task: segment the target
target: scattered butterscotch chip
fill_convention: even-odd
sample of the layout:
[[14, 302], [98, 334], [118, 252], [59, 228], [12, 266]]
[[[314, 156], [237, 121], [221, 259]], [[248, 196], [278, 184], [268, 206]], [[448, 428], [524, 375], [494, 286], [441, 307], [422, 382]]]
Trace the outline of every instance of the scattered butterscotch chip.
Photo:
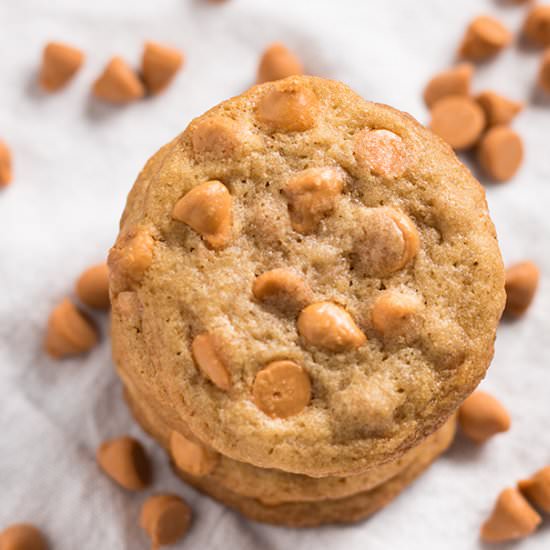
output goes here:
[[258, 68], [257, 83], [279, 80], [290, 76], [303, 74], [303, 66], [299, 59], [285, 46], [281, 42], [276, 42], [267, 47], [263, 53]]
[[434, 104], [431, 110], [431, 119], [430, 128], [445, 141], [455, 150], [464, 150], [473, 147], [478, 141], [481, 136], [486, 124], [485, 115], [483, 110], [473, 99], [463, 96], [455, 96], [446, 96]]
[[409, 328], [410, 322], [422, 307], [422, 303], [417, 296], [391, 290], [387, 290], [380, 295], [374, 303], [371, 314], [372, 322], [374, 327], [380, 334], [391, 337], [401, 335]]
[[466, 399], [459, 409], [458, 420], [462, 430], [465, 435], [477, 443], [483, 443], [495, 435], [509, 430], [511, 424], [511, 420], [507, 411], [498, 400], [486, 392], [478, 390], [476, 391]]
[[506, 271], [505, 285], [506, 295], [506, 300], [505, 313], [512, 317], [520, 317], [527, 311], [533, 300], [537, 290], [539, 282], [540, 274], [538, 267], [532, 261], [525, 261], [510, 266]]
[[538, 83], [541, 89], [546, 93], [550, 94], [550, 48], [545, 51], [542, 57], [538, 78]]
[[455, 67], [437, 74], [429, 81], [424, 91], [424, 100], [427, 106], [430, 107], [439, 100], [446, 96], [453, 95], [469, 96], [472, 77], [474, 72], [474, 66], [470, 63], [460, 63]]
[[281, 88], [274, 88], [266, 92], [259, 102], [257, 108], [257, 119], [271, 131], [276, 132], [298, 132], [308, 130], [315, 125], [319, 102], [314, 92], [308, 88], [291, 83]]
[[173, 460], [176, 466], [185, 472], [194, 476], [202, 476], [207, 475], [215, 469], [219, 461], [219, 455], [214, 451], [209, 449], [200, 443], [192, 440], [188, 438], [176, 431], [172, 431], [170, 437], [170, 452]]
[[478, 151], [478, 159], [481, 167], [491, 179], [497, 182], [504, 182], [512, 179], [521, 166], [523, 160], [524, 154], [523, 142], [519, 134], [509, 127], [504, 125], [499, 125], [489, 129], [480, 141]]
[[138, 440], [128, 436], [125, 436], [106, 441], [99, 447], [96, 454], [97, 462], [106, 474], [124, 488], [134, 491], [140, 490], [150, 485], [152, 478], [152, 473], [151, 464], [143, 446]]
[[154, 42], [146, 42], [144, 48], [141, 65], [141, 73], [146, 86], [149, 93], [153, 95], [160, 93], [169, 85], [183, 64], [184, 58], [181, 52], [177, 49]]
[[256, 406], [267, 415], [276, 418], [286, 418], [298, 414], [308, 405], [311, 398], [311, 383], [307, 372], [295, 362], [287, 360], [274, 361], [258, 372], [255, 378], [253, 388], [253, 396]]
[[514, 540], [526, 537], [535, 531], [537, 527], [541, 522], [541, 518], [516, 488], [507, 488], [501, 492], [496, 502], [493, 510], [490, 516], [483, 525], [481, 529], [481, 539], [487, 542], [501, 542]]
[[358, 233], [355, 239], [355, 252], [358, 264], [362, 272], [372, 276], [385, 276], [403, 268], [414, 259], [420, 249], [420, 237], [414, 222], [404, 212], [390, 207], [379, 207], [364, 210], [360, 212], [357, 221], [357, 229]]
[[278, 268], [263, 273], [255, 279], [252, 287], [252, 291], [255, 298], [259, 300], [273, 305], [282, 309], [287, 309], [294, 311], [303, 308], [311, 301], [313, 294], [309, 286], [304, 279], [304, 277], [289, 269], [282, 268]]
[[203, 333], [195, 337], [192, 343], [192, 353], [195, 361], [199, 368], [203, 373], [209, 379], [220, 389], [227, 391], [231, 388], [231, 380], [229, 371], [217, 352], [214, 339], [209, 333]]
[[154, 240], [148, 229], [140, 226], [136, 226], [123, 231], [110, 251], [107, 262], [110, 272], [110, 277], [112, 289], [115, 295], [122, 291], [127, 290], [139, 283], [152, 263], [153, 257]]
[[12, 162], [11, 153], [7, 145], [0, 139], [0, 188], [5, 187], [11, 183], [12, 179]]
[[106, 263], [103, 263], [89, 267], [81, 274], [76, 283], [76, 293], [81, 302], [92, 308], [99, 309], [108, 309], [110, 305], [109, 292], [109, 271]]
[[479, 94], [476, 99], [484, 111], [488, 125], [491, 126], [508, 124], [523, 110], [524, 104], [521, 102], [511, 100], [493, 91], [488, 90]]
[[22, 524], [13, 524], [0, 533], [0, 550], [48, 550], [49, 546], [43, 534], [33, 525], [21, 523]]
[[185, 501], [176, 495], [168, 494], [160, 494], [149, 497], [144, 503], [141, 510], [140, 519], [140, 525], [148, 534], [152, 542], [152, 550], [157, 550], [161, 546], [174, 544], [180, 540], [188, 530], [191, 522], [191, 510]]
[[344, 185], [343, 173], [335, 168], [325, 167], [327, 168], [312, 168], [304, 170], [291, 177], [282, 190], [288, 199], [291, 224], [294, 230], [306, 234], [311, 233], [316, 230], [318, 225], [322, 218], [333, 210], [337, 199], [341, 193]]
[[185, 194], [175, 205], [172, 214], [173, 218], [188, 225], [205, 239], [212, 248], [221, 248], [227, 245], [231, 236], [232, 214], [232, 199], [227, 187], [218, 181], [209, 181], [195, 187]]
[[86, 352], [96, 345], [98, 338], [97, 330], [93, 322], [68, 299], [64, 299], [52, 312], [49, 317], [45, 341], [44, 344], [45, 350], [51, 357], [60, 358], [75, 355]]
[[298, 331], [308, 344], [334, 352], [342, 352], [357, 348], [363, 345], [367, 339], [365, 335], [357, 325], [349, 313], [342, 307], [331, 302], [318, 302], [308, 306], [301, 312], [297, 322]]
[[120, 57], [114, 57], [107, 65], [103, 72], [93, 85], [93, 94], [97, 98], [110, 103], [119, 104], [126, 104], [141, 98], [145, 95], [145, 89], [143, 84], [134, 70]]
[[43, 50], [42, 63], [39, 75], [39, 82], [42, 88], [49, 92], [54, 92], [60, 90], [71, 80], [82, 65], [84, 61], [84, 55], [81, 50], [63, 43], [53, 42], [49, 42]]
[[391, 131], [383, 129], [373, 129], [365, 128], [356, 135], [354, 141], [354, 153], [355, 157], [360, 164], [377, 175], [390, 178], [395, 178], [401, 176], [407, 168], [410, 160], [404, 143], [401, 137]]
[[468, 25], [465, 35], [459, 48], [459, 55], [465, 58], [475, 61], [479, 61], [487, 59], [494, 56], [511, 43], [512, 39], [512, 34], [501, 22], [494, 18], [489, 16], [478, 16]]
[[545, 512], [550, 514], [550, 466], [546, 466], [527, 479], [518, 482], [518, 488], [527, 499]]
[[546, 4], [534, 5], [530, 10], [523, 25], [523, 34], [529, 41], [535, 45], [543, 47], [550, 46], [550, 5]]

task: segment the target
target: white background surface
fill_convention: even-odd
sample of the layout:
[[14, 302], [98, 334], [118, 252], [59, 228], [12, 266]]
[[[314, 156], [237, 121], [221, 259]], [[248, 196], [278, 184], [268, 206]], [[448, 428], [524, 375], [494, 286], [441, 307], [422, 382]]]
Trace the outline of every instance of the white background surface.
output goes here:
[[[199, 0], [48, 0], [1, 0], [0, 9], [0, 136], [11, 145], [15, 158], [15, 182], [0, 194], [0, 528], [14, 521], [33, 521], [46, 531], [55, 550], [146, 549], [147, 539], [135, 525], [144, 494], [127, 495], [98, 473], [93, 455], [101, 440], [130, 431], [145, 440], [154, 457], [157, 475], [154, 490], [174, 490], [189, 499], [195, 514], [194, 526], [181, 548], [258, 550], [271, 549], [478, 549], [477, 532], [500, 490], [550, 461], [549, 405], [550, 369], [550, 255], [550, 153], [550, 102], [532, 102], [514, 125], [526, 141], [527, 161], [519, 176], [507, 185], [487, 185], [489, 201], [506, 262], [532, 258], [542, 266], [543, 280], [535, 305], [524, 320], [500, 326], [495, 359], [484, 386], [504, 401], [513, 416], [513, 429], [479, 450], [461, 439], [431, 470], [391, 506], [366, 523], [351, 527], [297, 531], [254, 524], [187, 488], [171, 475], [164, 457], [131, 421], [120, 397], [120, 386], [112, 372], [106, 323], [102, 320], [103, 343], [86, 358], [55, 362], [44, 356], [41, 345], [47, 317], [53, 305], [72, 291], [73, 282], [84, 267], [103, 259], [114, 237], [126, 194], [147, 157], [184, 128], [190, 119], [226, 97], [239, 93], [253, 82], [259, 52], [271, 41], [282, 39], [302, 57], [310, 73], [343, 80], [367, 98], [392, 104], [427, 122], [420, 92], [430, 75], [451, 63], [453, 52], [467, 21], [481, 12], [494, 12], [515, 31], [523, 18], [524, 8], [479, 0], [412, 2], [408, 0], [232, 0], [219, 6]], [[90, 85], [110, 56], [118, 54], [137, 64], [144, 39], [170, 42], [187, 52], [187, 65], [167, 94], [122, 109], [97, 104], [89, 96]], [[531, 101], [539, 54], [514, 47], [480, 70], [474, 83], [477, 90], [490, 86], [517, 99]], [[66, 91], [51, 97], [40, 94], [34, 83], [42, 45], [52, 38], [81, 46], [88, 55], [86, 65]], [[523, 550], [550, 547], [550, 521], [534, 536], [520, 545]]]

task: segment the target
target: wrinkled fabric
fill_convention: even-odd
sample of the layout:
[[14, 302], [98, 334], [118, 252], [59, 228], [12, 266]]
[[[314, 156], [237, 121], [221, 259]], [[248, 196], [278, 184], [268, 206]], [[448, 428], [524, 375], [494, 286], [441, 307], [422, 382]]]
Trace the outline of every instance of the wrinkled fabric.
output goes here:
[[[106, 316], [97, 315], [102, 330], [102, 344], [85, 357], [54, 362], [41, 351], [44, 330], [51, 307], [73, 291], [74, 280], [86, 266], [102, 260], [114, 239], [127, 192], [147, 158], [198, 115], [224, 98], [240, 93], [253, 83], [259, 53], [266, 44], [280, 39], [299, 54], [310, 73], [343, 80], [368, 99], [389, 103], [428, 122], [420, 94], [429, 76], [452, 63], [453, 53], [467, 21], [481, 12], [497, 14], [511, 29], [518, 29], [525, 9], [491, 1], [329, 0], [230, 0], [218, 4], [200, 0], [96, 0], [87, 3], [70, 0], [5, 0], [0, 3], [0, 137], [10, 144], [14, 155], [15, 183], [0, 193], [0, 528], [16, 521], [31, 521], [43, 528], [56, 550], [148, 549], [148, 541], [137, 525], [140, 504], [151, 491], [173, 491], [188, 499], [194, 511], [194, 525], [185, 541], [173, 548], [261, 550], [282, 549], [458, 549], [480, 548], [477, 532], [500, 490], [549, 462], [550, 436], [548, 428], [550, 284], [549, 236], [550, 170], [548, 147], [550, 103], [532, 94], [540, 54], [526, 49], [511, 48], [476, 74], [475, 89], [490, 88], [531, 103], [514, 125], [526, 140], [526, 163], [517, 178], [508, 184], [485, 186], [506, 262], [532, 258], [542, 266], [543, 278], [537, 301], [525, 319], [500, 326], [493, 365], [483, 387], [498, 396], [513, 414], [512, 430], [479, 448], [459, 438], [449, 453], [387, 509], [361, 525], [297, 531], [249, 522], [184, 485], [172, 475], [163, 454], [133, 422], [121, 398], [121, 387], [112, 371]], [[90, 86], [110, 57], [117, 54], [137, 65], [145, 38], [180, 46], [187, 56], [185, 68], [164, 95], [121, 108], [100, 104], [90, 98]], [[103, 439], [127, 433], [141, 437], [154, 458], [156, 478], [153, 489], [139, 494], [126, 493], [97, 471], [94, 451]], [[82, 70], [65, 90], [50, 97], [39, 92], [35, 82], [42, 45], [53, 38], [83, 47], [88, 57]], [[522, 545], [522, 549], [549, 548], [550, 530], [545, 527]]]

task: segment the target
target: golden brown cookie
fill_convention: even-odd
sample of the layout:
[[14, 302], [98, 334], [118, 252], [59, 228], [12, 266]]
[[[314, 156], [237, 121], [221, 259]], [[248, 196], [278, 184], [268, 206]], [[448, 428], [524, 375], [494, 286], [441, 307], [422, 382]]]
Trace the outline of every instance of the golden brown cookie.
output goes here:
[[[139, 303], [139, 331], [121, 314], [113, 314], [115, 360], [125, 379], [140, 384], [146, 397], [158, 398], [165, 409], [182, 418], [199, 440], [232, 459], [317, 477], [356, 474], [399, 457], [440, 426], [481, 380], [492, 356], [495, 330], [504, 302], [502, 263], [483, 190], [443, 142], [408, 116], [385, 106], [366, 102], [342, 84], [313, 77], [294, 77], [257, 86], [196, 118], [182, 134], [150, 161], [129, 196], [118, 239], [110, 258], [112, 302]], [[374, 329], [371, 312], [376, 301], [387, 289], [415, 296], [422, 305], [409, 331], [393, 338]], [[298, 309], [288, 308], [289, 299], [271, 304], [253, 295], [257, 278], [274, 269], [286, 269], [297, 275], [310, 292], [297, 296]], [[275, 406], [261, 408], [254, 391], [258, 375], [277, 360], [297, 364], [310, 382], [310, 397], [297, 369], [278, 369], [273, 400], [294, 404], [277, 417]], [[127, 359], [124, 340], [140, 342], [152, 367]], [[208, 367], [192, 350], [195, 337], [206, 334], [211, 344]], [[213, 378], [220, 365], [228, 372], [221, 385]]]

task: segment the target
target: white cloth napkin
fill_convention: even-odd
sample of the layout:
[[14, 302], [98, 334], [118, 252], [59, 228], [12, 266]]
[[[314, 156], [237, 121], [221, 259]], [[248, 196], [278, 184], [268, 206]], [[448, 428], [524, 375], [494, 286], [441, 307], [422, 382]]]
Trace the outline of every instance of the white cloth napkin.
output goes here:
[[[516, 180], [503, 185], [486, 185], [506, 262], [531, 258], [540, 264], [544, 277], [536, 303], [524, 320], [500, 326], [495, 360], [484, 385], [508, 406], [513, 416], [513, 430], [479, 449], [460, 439], [446, 456], [389, 507], [362, 525], [299, 531], [253, 524], [183, 485], [171, 473], [162, 454], [133, 422], [121, 399], [121, 387], [113, 373], [105, 318], [101, 322], [103, 343], [85, 358], [55, 362], [42, 353], [42, 340], [47, 317], [53, 305], [72, 290], [73, 282], [84, 267], [103, 259], [115, 237], [126, 194], [147, 158], [186, 126], [190, 119], [225, 98], [241, 92], [253, 82], [259, 53], [270, 41], [281, 40], [301, 55], [310, 73], [343, 80], [368, 99], [390, 103], [428, 122], [420, 93], [429, 76], [450, 64], [455, 47], [468, 20], [482, 12], [495, 13], [516, 31], [525, 9], [487, 0], [423, 0], [338, 0], [232, 0], [218, 4], [200, 0], [96, 0], [87, 3], [70, 0], [3, 0], [0, 5], [0, 136], [11, 145], [15, 159], [15, 182], [0, 194], [0, 528], [17, 521], [33, 521], [47, 533], [55, 550], [146, 549], [149, 542], [136, 524], [144, 494], [127, 495], [97, 471], [94, 449], [106, 438], [130, 432], [144, 440], [154, 459], [157, 474], [154, 490], [172, 490], [188, 498], [195, 515], [193, 528], [178, 548], [261, 550], [280, 549], [479, 549], [478, 530], [500, 490], [550, 461], [549, 400], [550, 238], [549, 102], [531, 103], [514, 125], [526, 140], [526, 163]], [[120, 109], [98, 104], [89, 97], [90, 84], [110, 57], [116, 53], [137, 64], [144, 39], [156, 39], [182, 48], [187, 56], [186, 67], [165, 95]], [[513, 47], [478, 72], [475, 88], [492, 87], [517, 99], [531, 100], [539, 53]], [[64, 92], [47, 97], [34, 84], [42, 46], [50, 39], [67, 41], [83, 48], [88, 56], [84, 68]], [[546, 527], [522, 545], [525, 549], [549, 548], [550, 530]]]

